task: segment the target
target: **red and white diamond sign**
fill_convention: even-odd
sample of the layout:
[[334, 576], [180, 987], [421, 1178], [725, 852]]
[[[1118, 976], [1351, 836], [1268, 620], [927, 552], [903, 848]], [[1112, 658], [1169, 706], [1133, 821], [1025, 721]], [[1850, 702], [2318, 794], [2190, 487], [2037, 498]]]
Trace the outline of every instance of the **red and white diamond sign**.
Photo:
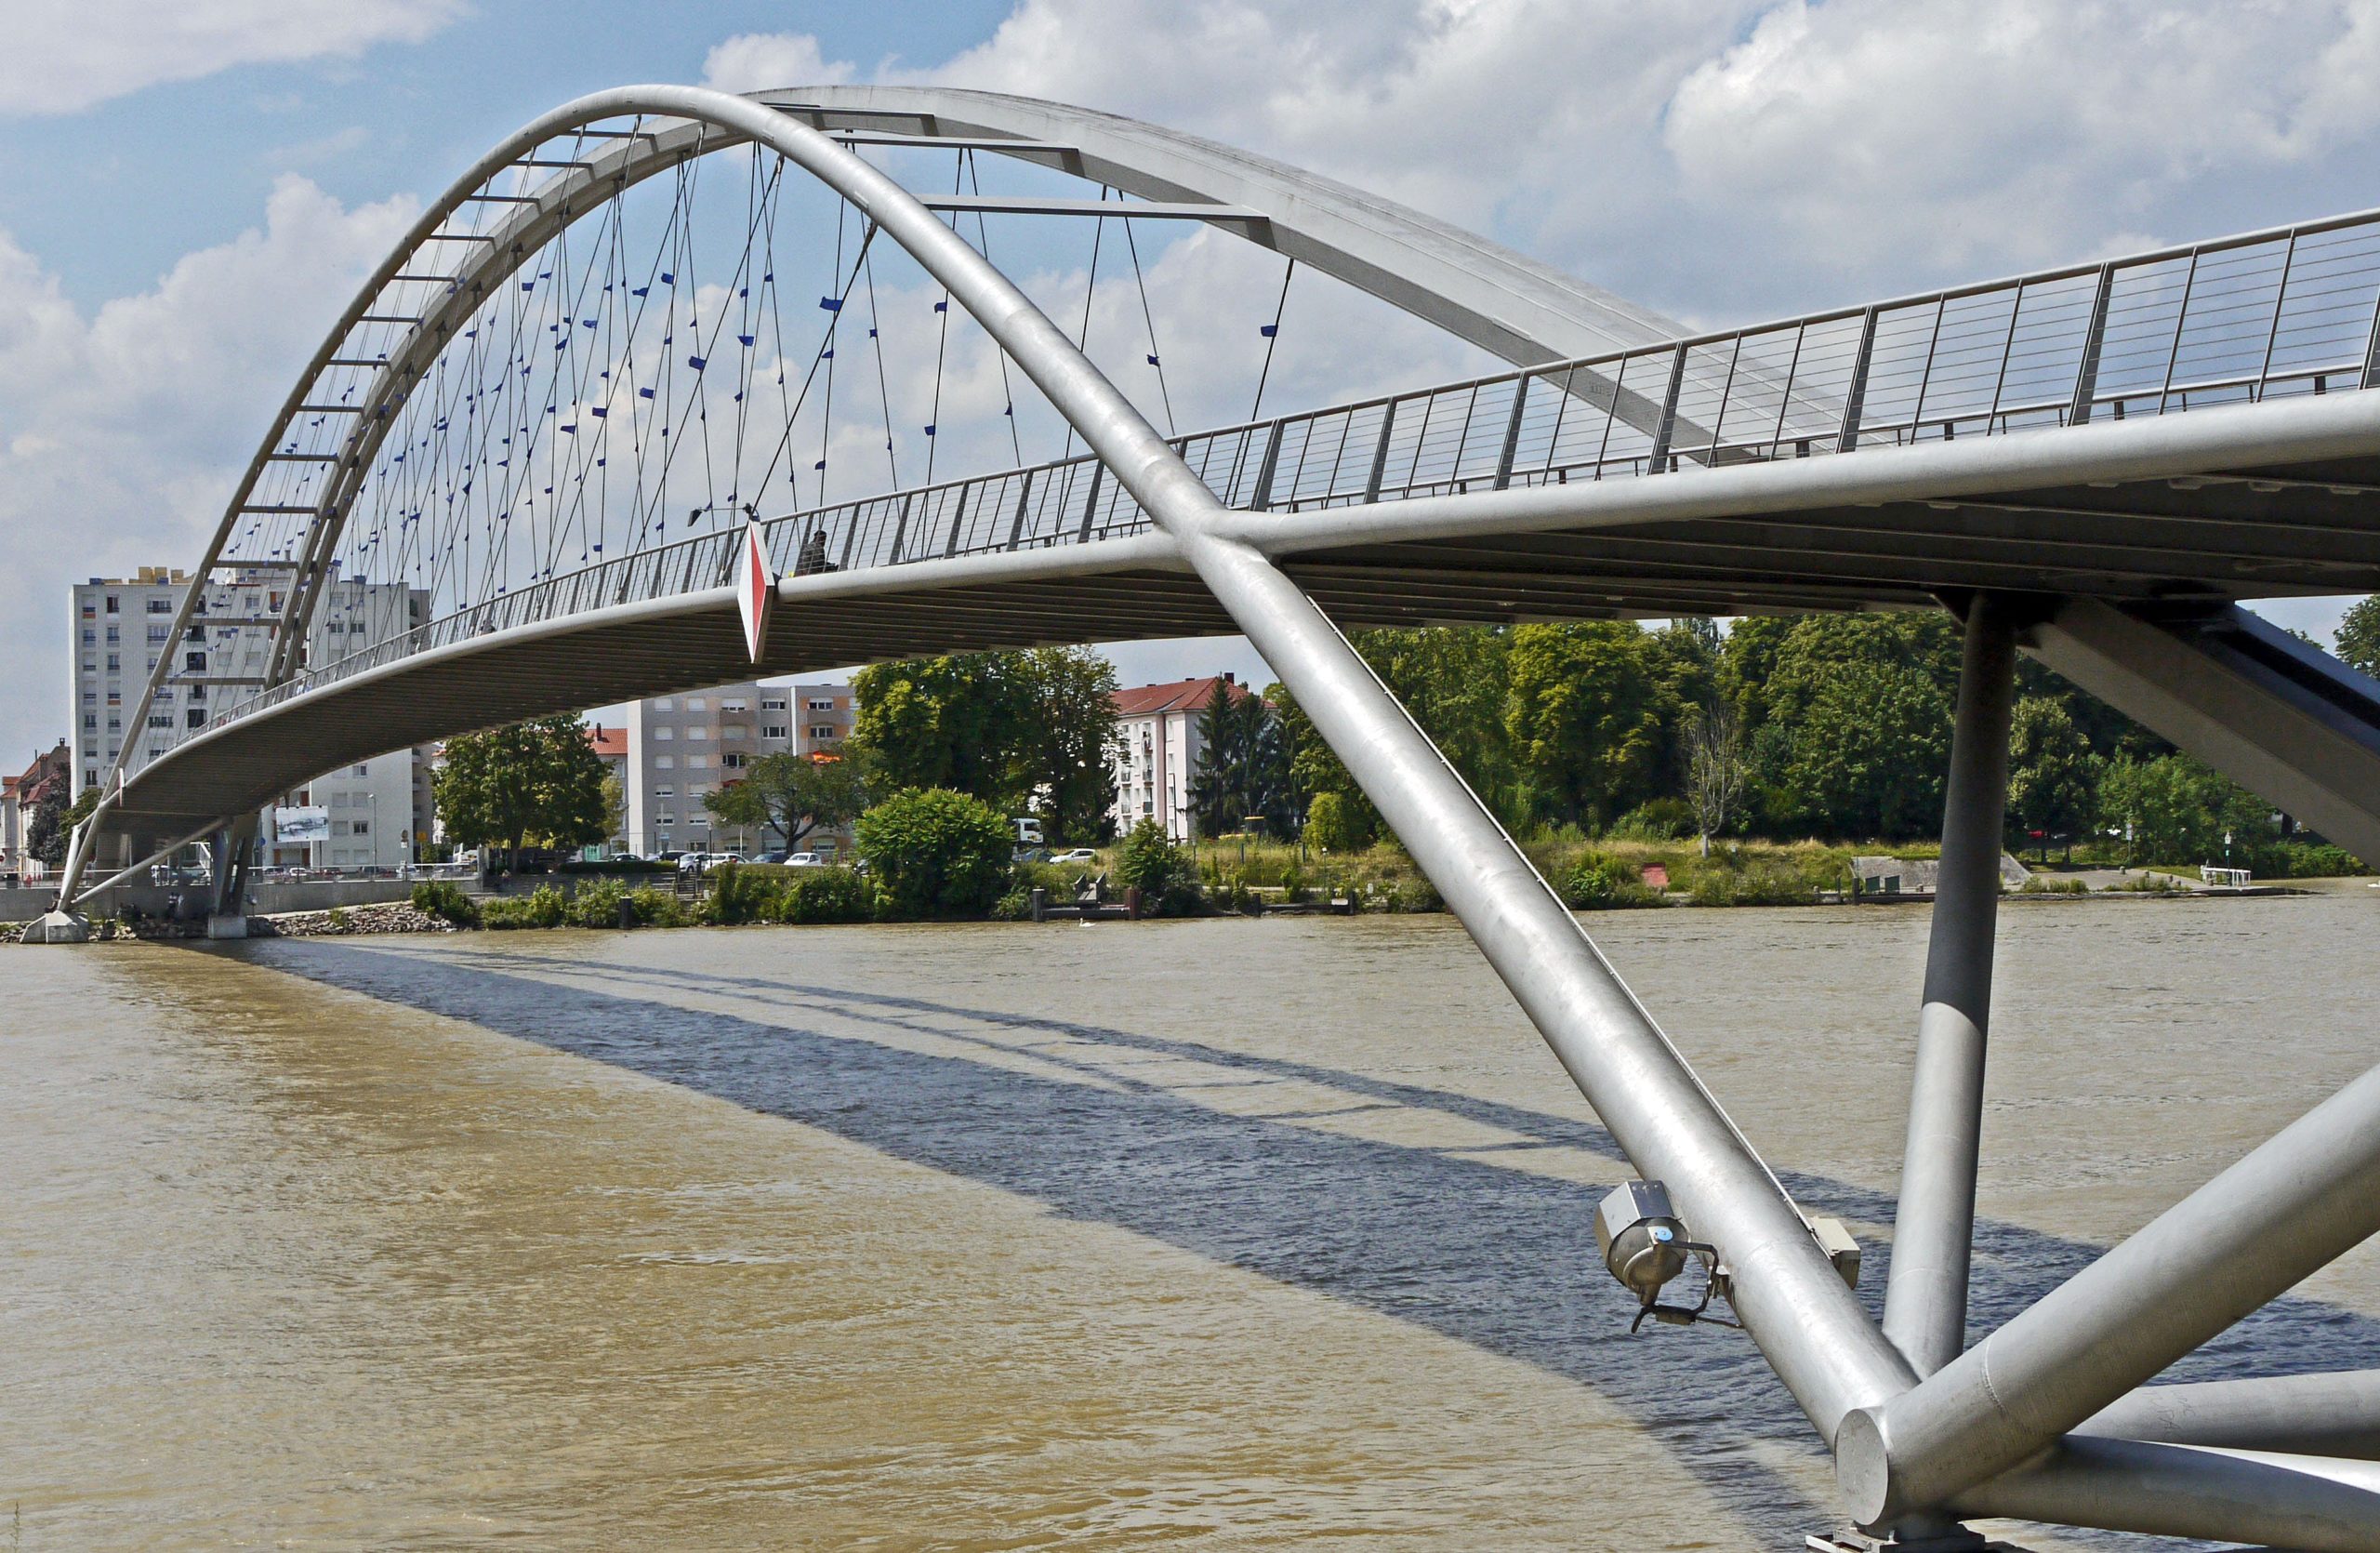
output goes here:
[[776, 577], [769, 564], [764, 538], [759, 524], [747, 521], [735, 575], [738, 605], [750, 658], [757, 665], [762, 657], [770, 617], [776, 596]]

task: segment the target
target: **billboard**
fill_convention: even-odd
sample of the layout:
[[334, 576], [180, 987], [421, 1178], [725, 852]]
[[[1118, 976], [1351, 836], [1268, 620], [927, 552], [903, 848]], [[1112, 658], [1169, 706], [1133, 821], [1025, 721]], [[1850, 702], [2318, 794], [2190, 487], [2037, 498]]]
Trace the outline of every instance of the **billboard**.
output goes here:
[[321, 806], [277, 806], [274, 811], [274, 832], [276, 844], [299, 844], [326, 841], [329, 833], [328, 811]]

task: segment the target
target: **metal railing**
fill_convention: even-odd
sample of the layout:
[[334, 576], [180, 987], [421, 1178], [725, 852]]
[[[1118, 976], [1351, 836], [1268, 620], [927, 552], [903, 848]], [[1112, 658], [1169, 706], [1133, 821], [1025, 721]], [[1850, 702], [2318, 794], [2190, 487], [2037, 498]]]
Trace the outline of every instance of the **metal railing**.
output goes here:
[[[1302, 511], [1478, 490], [1665, 474], [1682, 468], [1798, 458], [2380, 386], [2380, 210], [1921, 295], [1488, 377], [1176, 438], [1170, 444], [1225, 506], [1262, 511]], [[832, 564], [845, 570], [1101, 540], [1147, 530], [1148, 516], [1091, 455], [784, 515], [764, 524], [774, 564], [789, 571], [804, 538], [822, 532]], [[737, 534], [723, 531], [610, 561], [467, 607], [226, 708], [205, 724], [214, 729], [307, 691], [430, 649], [594, 608], [661, 599], [730, 582]]]

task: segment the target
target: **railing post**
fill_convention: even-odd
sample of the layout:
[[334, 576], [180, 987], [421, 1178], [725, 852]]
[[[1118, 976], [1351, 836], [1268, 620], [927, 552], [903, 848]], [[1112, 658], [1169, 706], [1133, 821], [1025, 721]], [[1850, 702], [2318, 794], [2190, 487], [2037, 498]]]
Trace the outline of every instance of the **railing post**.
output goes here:
[[2284, 254], [2283, 266], [2259, 372], [2255, 399], [2260, 402], [2267, 395], [2273, 352], [2285, 306], [2288, 285], [2294, 270], [2294, 261], [2297, 232], [2292, 229]]
[[853, 504], [843, 511], [848, 514], [845, 520], [845, 538], [837, 564], [840, 569], [849, 569], [859, 525], [860, 515], [864, 509], [863, 504]]
[[970, 496], [977, 488], [974, 482], [959, 486], [955, 510], [952, 516], [949, 534], [945, 546], [945, 557], [948, 558], [956, 555], [963, 530], [966, 511]]
[[1005, 548], [1012, 552], [1020, 543], [1030, 502], [1036, 471], [1028, 469], [1024, 474], [1019, 498], [1012, 524], [1012, 531]]
[[2085, 424], [2090, 419], [2104, 342], [2115, 266], [2111, 263], [2101, 267], [2068, 416], [2068, 425]]
[[1513, 405], [1501, 447], [1492, 489], [1502, 490], [1509, 487], [1526, 408], [1527, 390], [1532, 378], [1525, 373], [1515, 380]]
[[1078, 542], [1087, 542], [1091, 539], [1105, 468], [1103, 462], [1094, 461], [1089, 494], [1086, 499], [1078, 537]]
[[2380, 388], [2380, 293], [2376, 293], [2372, 325], [2369, 332], [2360, 385], [2364, 389]]
[[1646, 474], [1664, 472], [1674, 431], [1676, 413], [1682, 391], [1683, 378], [1687, 353], [1687, 346], [1681, 344], [1675, 348], [1669, 381], [1646, 463]]
[[1937, 298], [1937, 313], [1929, 338], [1927, 351], [1921, 373], [1921, 380], [1911, 419], [1911, 440], [1913, 444], [1922, 437], [1923, 409], [1930, 380], [1931, 369], [1937, 352], [1947, 303], [1945, 298]]
[[1283, 420], [1276, 420], [1271, 427], [1261, 463], [1256, 485], [1250, 505], [1253, 511], [1269, 511], [1272, 492], [1285, 425]]
[[1859, 423], [1864, 411], [1864, 399], [1871, 363], [1879, 312], [1871, 307], [1865, 313], [1850, 381], [1845, 396], [1844, 415], [1838, 436], [1838, 452], [1853, 452], [1858, 445]]
[[[1375, 447], [1365, 491], [1366, 503], [1375, 502], [1380, 498], [1399, 400], [1392, 398], [1383, 405], [1382, 424]], [[2380, 309], [2375, 309], [2375, 346], [2380, 348]]]
[[[2186, 275], [2185, 285], [2177, 311], [2173, 338], [2169, 341], [2167, 370], [2160, 392], [2158, 414], [2164, 413], [2178, 365], [2179, 346], [2182, 340], [2194, 287], [2200, 254], [2193, 249]], [[2380, 323], [2380, 312], [2375, 312], [2375, 323]]]
[[885, 564], [898, 565], [905, 544], [908, 516], [917, 494], [913, 492], [903, 496], [897, 513], [895, 531], [890, 553]]

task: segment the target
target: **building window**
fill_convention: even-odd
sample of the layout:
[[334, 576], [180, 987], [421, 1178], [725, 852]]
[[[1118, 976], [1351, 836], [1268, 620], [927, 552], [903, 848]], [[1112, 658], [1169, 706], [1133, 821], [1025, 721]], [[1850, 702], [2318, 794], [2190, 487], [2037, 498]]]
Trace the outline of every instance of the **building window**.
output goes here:
[[675, 791], [674, 785], [665, 784], [655, 786], [653, 790], [655, 799], [671, 799], [675, 797]]
[[836, 702], [830, 698], [812, 698], [807, 703], [807, 710], [813, 711], [831, 711], [836, 710]]
[[163, 598], [150, 598], [146, 604], [146, 612], [152, 615], [169, 615], [174, 611], [170, 600]]
[[728, 698], [722, 700], [721, 709], [722, 712], [743, 712], [749, 710], [748, 700], [742, 698]]
[[106, 667], [108, 671], [112, 673], [121, 672], [121, 664], [120, 654], [111, 653], [106, 656]]
[[204, 672], [207, 666], [206, 653], [201, 651], [185, 653], [185, 668], [187, 671]]
[[789, 737], [789, 729], [785, 724], [765, 725], [762, 730], [762, 738], [781, 740]]
[[152, 644], [165, 644], [169, 638], [169, 629], [164, 625], [152, 623], [147, 629], [147, 640]]
[[97, 714], [93, 712], [85, 712], [83, 716], [83, 725], [86, 730], [96, 732], [98, 727]]
[[170, 729], [173, 725], [170, 714], [151, 714], [147, 720], [148, 726], [153, 729]]
[[95, 645], [97, 642], [97, 634], [94, 629], [86, 627], [81, 630], [81, 644], [87, 645]]
[[655, 769], [664, 770], [673, 769], [675, 763], [674, 757], [667, 755], [655, 757], [653, 763]]
[[839, 737], [839, 729], [833, 724], [812, 724], [808, 731], [809, 737], [814, 740], [831, 740]]
[[652, 730], [651, 736], [654, 741], [673, 741], [676, 737], [674, 729], [667, 726], [657, 726]]
[[206, 713], [204, 708], [193, 707], [186, 710], [186, 726], [194, 729], [203, 727], [206, 720]]
[[703, 697], [688, 697], [685, 708], [690, 711], [703, 711], [707, 710], [707, 700]]
[[749, 757], [742, 752], [728, 752], [721, 755], [721, 769], [741, 770], [747, 766]]
[[688, 757], [687, 768], [691, 770], [707, 769], [707, 757], [701, 754], [693, 754]]
[[689, 724], [685, 730], [685, 738], [690, 741], [706, 741], [711, 737], [707, 726], [700, 724]]
[[112, 646], [120, 642], [120, 628], [111, 623], [106, 629], [106, 642]]
[[368, 763], [356, 764], [353, 768], [352, 774], [357, 776], [365, 776], [368, 773]]
[[369, 834], [370, 820], [364, 818], [353, 820], [351, 826], [351, 833], [359, 836]]
[[664, 827], [673, 826], [676, 822], [676, 817], [673, 813], [664, 812], [657, 816], [657, 823]]
[[787, 700], [783, 697], [763, 697], [760, 708], [765, 711], [781, 711], [787, 709]]
[[742, 724], [723, 724], [721, 729], [721, 737], [724, 740], [741, 740], [748, 737], [750, 734], [750, 726]]
[[673, 710], [673, 701], [667, 697], [654, 699], [649, 704], [653, 710], [666, 711]]
[[108, 730], [112, 733], [117, 733], [121, 731], [121, 719], [115, 716], [111, 716], [108, 720]]

